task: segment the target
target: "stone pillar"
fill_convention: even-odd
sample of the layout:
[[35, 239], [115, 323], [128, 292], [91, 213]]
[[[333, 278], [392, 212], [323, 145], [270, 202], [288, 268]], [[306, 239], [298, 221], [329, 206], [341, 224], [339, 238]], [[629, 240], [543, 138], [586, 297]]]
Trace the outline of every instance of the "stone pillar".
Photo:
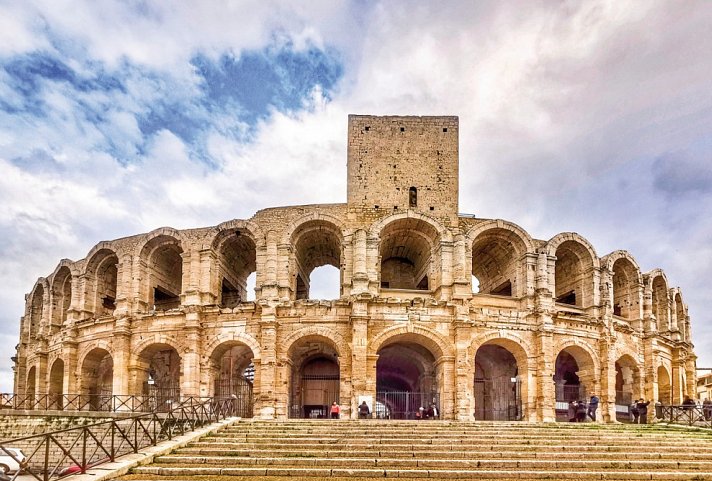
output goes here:
[[181, 255], [183, 260], [182, 265], [182, 277], [180, 299], [181, 297], [181, 304], [185, 306], [200, 305], [200, 252], [192, 250], [185, 250]]
[[439, 382], [441, 419], [456, 419], [455, 404], [456, 381], [455, 376], [455, 356], [441, 356], [434, 364], [434, 369], [439, 375]]
[[601, 367], [600, 390], [598, 394], [600, 401], [599, 405], [600, 417], [605, 422], [614, 422], [616, 419], [615, 407], [616, 393], [616, 375], [615, 360], [611, 354], [613, 346], [611, 340], [607, 338], [602, 338], [599, 342], [599, 354], [601, 362]]
[[440, 291], [438, 296], [440, 300], [448, 301], [452, 298], [454, 277], [453, 272], [454, 243], [451, 241], [441, 241], [440, 246], [440, 273], [441, 277], [440, 282]]
[[375, 406], [377, 391], [377, 363], [379, 356], [378, 354], [368, 354], [366, 361], [366, 392], [373, 397], [374, 401], [374, 412], [375, 410]]
[[357, 295], [368, 291], [369, 284], [369, 280], [367, 268], [367, 232], [362, 229], [354, 231], [353, 240], [353, 263], [352, 294]]
[[64, 363], [64, 367], [63, 394], [80, 394], [79, 387], [81, 379], [81, 366], [78, 365], [78, 343], [76, 340], [76, 329], [69, 329], [69, 339], [63, 343], [62, 356]]
[[[469, 358], [471, 343], [471, 326], [467, 319], [467, 313], [458, 314], [457, 320], [452, 324], [455, 332], [455, 346], [456, 350], [454, 364], [454, 391], [456, 395], [454, 410], [454, 419], [462, 421], [471, 421], [474, 410], [473, 402], [474, 382], [474, 359]], [[463, 307], [462, 311], [466, 311]]]
[[[367, 375], [368, 373], [367, 360], [368, 338], [368, 325], [367, 306], [365, 302], [360, 302], [356, 301], [353, 306], [351, 319], [352, 329], [352, 345], [351, 376], [353, 399], [349, 400], [344, 399], [340, 400], [342, 405], [349, 401], [351, 408], [352, 418], [356, 418], [358, 414], [357, 408], [359, 396], [374, 396], [368, 389]], [[373, 397], [372, 408], [375, 409], [375, 397]]]
[[186, 348], [181, 357], [182, 368], [181, 385], [181, 398], [193, 396], [197, 397], [201, 395], [200, 391], [201, 371], [200, 354], [202, 351], [202, 330], [200, 320], [200, 313], [194, 308], [185, 313], [185, 326], [182, 333], [185, 340], [184, 344]]
[[132, 291], [129, 290], [135, 285], [132, 281], [132, 272], [133, 262], [130, 255], [118, 256], [119, 262], [117, 265], [117, 276], [116, 295], [114, 317], [124, 317], [129, 315], [135, 308], [132, 304]]
[[[277, 415], [278, 402], [277, 397], [276, 375], [277, 361], [276, 353], [277, 333], [277, 324], [275, 316], [273, 312], [264, 312], [260, 321], [261, 352], [260, 381], [260, 390], [257, 394], [261, 408], [258, 416], [262, 419], [274, 419]], [[285, 418], [288, 417], [288, 406], [281, 406], [281, 417]]]
[[554, 280], [555, 257], [547, 255], [545, 251], [540, 251], [537, 260], [535, 313], [537, 314], [537, 331], [535, 336], [537, 349], [536, 366], [536, 403], [535, 420], [542, 422], [552, 422], [556, 421], [555, 410], [556, 395], [554, 381], [556, 354], [553, 347], [553, 323], [552, 314], [554, 307], [554, 303], [550, 286]]
[[367, 235], [366, 248], [366, 263], [369, 282], [369, 293], [375, 296], [377, 296], [380, 291], [380, 257], [379, 248], [380, 240], [377, 235]]
[[459, 233], [454, 236], [453, 267], [453, 298], [460, 299], [467, 299], [472, 295], [471, 280], [471, 274], [468, 270], [467, 254], [466, 249], [466, 239], [463, 234]]
[[218, 269], [217, 265], [218, 261], [216, 254], [211, 247], [205, 249], [201, 249], [198, 253], [200, 259], [198, 267], [199, 271], [198, 276], [198, 292], [200, 305], [214, 305], [218, 303], [220, 289], [221, 291], [220, 280], [218, 277]]
[[116, 320], [112, 339], [113, 349], [112, 357], [113, 363], [112, 395], [138, 395], [142, 394], [142, 385], [140, 390], [132, 390], [129, 368], [131, 359], [131, 319], [123, 317]]
[[697, 387], [696, 368], [696, 356], [688, 353], [686, 357], [685, 367], [686, 377], [686, 391], [693, 399], [697, 399], [698, 396], [696, 391]]

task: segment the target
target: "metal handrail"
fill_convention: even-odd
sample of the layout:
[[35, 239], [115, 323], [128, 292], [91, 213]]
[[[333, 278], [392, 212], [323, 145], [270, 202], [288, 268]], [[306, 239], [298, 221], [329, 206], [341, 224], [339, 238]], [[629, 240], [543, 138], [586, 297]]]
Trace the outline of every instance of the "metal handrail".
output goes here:
[[655, 406], [657, 418], [664, 422], [692, 426], [708, 427], [712, 428], [712, 407], [707, 407], [695, 405], [658, 405]]
[[[20, 464], [23, 474], [27, 474], [40, 481], [47, 481], [54, 476], [61, 476], [63, 470], [72, 465], [78, 472], [85, 473], [87, 469], [106, 462], [112, 462], [118, 457], [126, 454], [135, 453], [148, 446], [155, 446], [159, 441], [181, 435], [205, 425], [225, 419], [230, 413], [230, 398], [208, 398], [202, 401], [188, 399], [179, 406], [164, 413], [154, 412], [98, 422], [84, 426], [13, 439], [0, 442], [0, 450]], [[18, 459], [9, 448], [26, 449], [29, 454], [25, 460]], [[14, 480], [20, 475], [19, 470], [9, 479]]]

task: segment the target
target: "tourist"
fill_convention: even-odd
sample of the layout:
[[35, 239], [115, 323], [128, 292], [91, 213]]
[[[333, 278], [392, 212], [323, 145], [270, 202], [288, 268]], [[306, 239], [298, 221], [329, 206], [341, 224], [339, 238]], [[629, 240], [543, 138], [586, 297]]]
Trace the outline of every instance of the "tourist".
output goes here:
[[648, 406], [650, 403], [650, 401], [645, 402], [642, 398], [637, 402], [637, 408], [639, 412], [639, 424], [647, 424], [647, 414]]
[[415, 414], [416, 419], [420, 420], [424, 419], [425, 414], [425, 410], [423, 406], [420, 406], [418, 410]]
[[712, 399], [708, 398], [707, 398], [703, 401], [702, 405], [703, 413], [705, 421], [711, 421], [712, 419]]
[[577, 403], [576, 401], [570, 401], [568, 405], [568, 416], [569, 422], [574, 422], [576, 421], [576, 417]]
[[576, 421], [579, 422], [585, 422], [587, 411], [587, 407], [585, 402], [581, 400], [580, 399], [577, 403], [576, 408]]
[[338, 402], [334, 401], [331, 406], [330, 409], [330, 415], [331, 419], [339, 419], [340, 411], [340, 406], [336, 403]]
[[599, 399], [595, 394], [591, 396], [588, 407], [588, 411], [587, 415], [591, 418], [591, 420], [595, 422], [596, 420], [596, 412], [598, 407], [599, 401]]
[[639, 420], [639, 415], [640, 413], [638, 408], [637, 401], [633, 401], [629, 407], [629, 411], [632, 417], [632, 421], [630, 421], [634, 424], [638, 424]]
[[428, 418], [432, 419], [436, 419], [438, 416], [438, 411], [436, 406], [435, 403], [432, 403], [429, 408], [427, 412], [427, 414]]
[[358, 408], [358, 412], [360, 420], [361, 419], [366, 419], [371, 416], [370, 415], [370, 409], [365, 400], [364, 400]]

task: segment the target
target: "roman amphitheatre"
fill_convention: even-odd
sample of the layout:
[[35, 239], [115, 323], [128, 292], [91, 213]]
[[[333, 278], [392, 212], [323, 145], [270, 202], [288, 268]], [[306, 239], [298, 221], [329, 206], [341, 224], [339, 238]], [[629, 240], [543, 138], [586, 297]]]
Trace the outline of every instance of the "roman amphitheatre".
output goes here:
[[[39, 278], [27, 296], [15, 366], [14, 393], [47, 394], [58, 402], [68, 393], [83, 395], [96, 410], [115, 395], [149, 396], [158, 405], [174, 405], [187, 397], [227, 397], [239, 404], [239, 415], [262, 419], [323, 418], [336, 400], [344, 418], [357, 418], [357, 406], [365, 401], [376, 418], [411, 419], [421, 406], [436, 406], [442, 420], [551, 421], [562, 417], [569, 401], [598, 395], [601, 420], [608, 422], [627, 416], [627, 406], [638, 397], [676, 405], [695, 391], [695, 357], [690, 336], [690, 321], [682, 293], [660, 269], [642, 271], [632, 254], [623, 250], [600, 254], [582, 235], [567, 231], [540, 241], [512, 222], [458, 213], [458, 117], [348, 116], [347, 203], [264, 208], [249, 219], [233, 219], [216, 226], [179, 230], [168, 228], [99, 243], [81, 261], [61, 260], [52, 274]], [[310, 296], [310, 274], [324, 264], [339, 269], [338, 299], [315, 299]], [[249, 277], [254, 276], [254, 295], [248, 292]]]

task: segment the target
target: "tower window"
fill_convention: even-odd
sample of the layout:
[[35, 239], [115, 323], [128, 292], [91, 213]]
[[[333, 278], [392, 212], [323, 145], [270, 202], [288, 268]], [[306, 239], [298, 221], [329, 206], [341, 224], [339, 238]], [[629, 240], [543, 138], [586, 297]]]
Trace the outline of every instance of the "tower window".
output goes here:
[[414, 187], [410, 187], [409, 192], [409, 206], [412, 207], [417, 207], [417, 189]]

